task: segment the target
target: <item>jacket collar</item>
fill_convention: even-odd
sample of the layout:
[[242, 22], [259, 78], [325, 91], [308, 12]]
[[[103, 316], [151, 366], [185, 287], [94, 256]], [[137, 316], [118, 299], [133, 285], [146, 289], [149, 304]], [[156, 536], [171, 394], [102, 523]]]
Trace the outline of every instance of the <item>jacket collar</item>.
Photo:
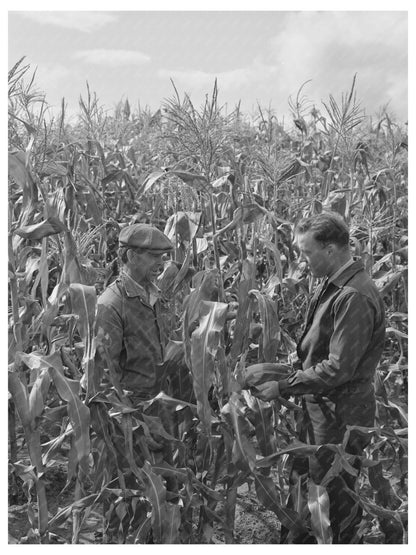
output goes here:
[[333, 280], [329, 280], [338, 287], [343, 287], [354, 275], [360, 271], [364, 270], [364, 266], [362, 260], [359, 258], [354, 258], [354, 262], [350, 265], [339, 275]]
[[120, 275], [121, 282], [128, 297], [139, 297], [143, 301], [153, 307], [160, 296], [160, 292], [159, 288], [152, 283], [150, 283], [145, 287], [140, 284], [134, 280], [131, 276], [122, 271]]

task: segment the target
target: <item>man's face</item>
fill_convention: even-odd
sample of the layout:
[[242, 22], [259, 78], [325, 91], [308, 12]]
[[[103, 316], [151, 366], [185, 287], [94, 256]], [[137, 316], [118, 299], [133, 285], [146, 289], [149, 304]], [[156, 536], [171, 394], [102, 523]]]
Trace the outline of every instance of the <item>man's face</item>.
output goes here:
[[318, 242], [315, 239], [312, 232], [307, 232], [297, 235], [296, 240], [301, 256], [307, 262], [311, 272], [314, 277], [323, 277], [330, 273], [333, 265], [333, 255], [328, 251], [328, 247], [324, 247]]
[[133, 251], [133, 255], [130, 259], [130, 266], [134, 279], [139, 283], [154, 282], [163, 270], [164, 263], [163, 258], [164, 254], [156, 251], [136, 251], [133, 249], [129, 249]]

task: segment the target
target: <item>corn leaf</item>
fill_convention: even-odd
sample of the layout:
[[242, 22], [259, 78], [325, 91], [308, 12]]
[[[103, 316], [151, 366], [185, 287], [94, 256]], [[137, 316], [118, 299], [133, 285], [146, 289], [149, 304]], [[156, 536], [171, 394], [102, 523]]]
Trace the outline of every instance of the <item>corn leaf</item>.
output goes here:
[[252, 289], [249, 294], [257, 299], [259, 307], [261, 322], [262, 320], [263, 330], [262, 334], [263, 340], [262, 345], [263, 355], [265, 362], [274, 362], [276, 358], [276, 354], [279, 347], [280, 337], [280, 328], [278, 316], [277, 314], [276, 303], [256, 289]]
[[32, 387], [29, 396], [29, 406], [30, 416], [33, 421], [41, 416], [45, 408], [45, 404], [47, 397], [51, 380], [47, 368], [43, 368], [45, 369], [41, 370]]
[[63, 231], [68, 231], [65, 225], [61, 223], [61, 221], [54, 217], [47, 218], [48, 219], [35, 224], [24, 226], [16, 229], [15, 233], [24, 238], [33, 241], [40, 241], [45, 237], [59, 233]]
[[88, 459], [90, 452], [90, 440], [89, 436], [90, 412], [88, 408], [81, 400], [79, 396], [81, 391], [79, 382], [65, 377], [60, 356], [56, 353], [45, 358], [50, 363], [49, 370], [50, 374], [59, 395], [63, 400], [67, 402], [68, 410], [68, 415], [72, 425], [74, 434], [74, 446], [76, 450], [76, 460], [84, 471], [88, 472]]
[[211, 409], [208, 398], [209, 390], [213, 382], [214, 361], [219, 344], [220, 337], [220, 333], [224, 326], [227, 312], [227, 304], [207, 301], [202, 301], [200, 305], [199, 320], [199, 327], [192, 333], [191, 340], [191, 368], [195, 395], [197, 402], [197, 411], [205, 434], [210, 435], [211, 415]]
[[300, 532], [305, 530], [305, 525], [300, 516], [294, 511], [290, 509], [282, 507], [279, 501], [275, 485], [271, 477], [267, 477], [258, 473], [254, 473], [255, 487], [259, 502], [266, 508], [275, 512], [280, 521], [283, 526], [292, 531]]
[[235, 362], [239, 356], [247, 350], [249, 342], [249, 328], [251, 320], [252, 306], [252, 299], [249, 295], [249, 291], [253, 289], [255, 272], [255, 265], [250, 261], [244, 259], [243, 266], [243, 276], [247, 276], [243, 279], [242, 279], [238, 287], [238, 306], [235, 324], [233, 340], [230, 355], [231, 363]]
[[368, 467], [368, 475], [371, 486], [375, 489], [376, 493], [375, 499], [378, 505], [396, 510], [401, 506], [402, 502], [393, 489], [389, 480], [384, 477], [382, 463], [378, 461], [378, 464]]
[[163, 529], [162, 544], [176, 544], [180, 543], [179, 538], [179, 529], [181, 522], [181, 510], [179, 506], [171, 503], [166, 503], [165, 508], [165, 517]]
[[141, 470], [142, 475], [145, 488], [145, 494], [152, 506], [152, 514], [151, 518], [154, 543], [163, 543], [164, 532], [164, 528], [166, 524], [166, 518], [167, 514], [166, 507], [166, 489], [160, 476], [156, 475], [152, 470], [150, 465], [147, 461]]
[[96, 312], [96, 305], [97, 299], [95, 287], [85, 285], [78, 283], [74, 283], [69, 286], [69, 290], [71, 301], [72, 311], [77, 317], [77, 327], [84, 345], [84, 350], [82, 362], [83, 371], [86, 377], [87, 391], [87, 399], [95, 394], [99, 386], [100, 376], [95, 372], [94, 357], [95, 359], [96, 345], [94, 331]]
[[270, 403], [261, 400], [252, 395], [248, 391], [244, 391], [243, 394], [244, 398], [254, 417], [256, 437], [262, 456], [269, 456], [275, 451], [275, 447], [273, 423], [273, 409]]
[[223, 415], [228, 414], [234, 431], [235, 442], [233, 448], [233, 461], [237, 467], [243, 470], [249, 469], [253, 472], [255, 468], [256, 454], [254, 446], [249, 438], [249, 432], [248, 423], [244, 415], [244, 406], [238, 393], [233, 392], [230, 397], [229, 402], [223, 407], [222, 412]]
[[312, 479], [309, 479], [308, 486], [308, 505], [311, 516], [311, 524], [312, 530], [317, 540], [318, 544], [332, 544], [332, 531], [329, 516], [329, 497], [325, 487], [314, 483]]
[[216, 279], [218, 274], [217, 270], [210, 270], [201, 272], [194, 277], [194, 290], [185, 298], [184, 305], [184, 309], [182, 329], [184, 344], [185, 360], [188, 367], [191, 367], [191, 335], [198, 322], [200, 306], [202, 301], [211, 301], [216, 289]]
[[8, 388], [11, 394], [18, 414], [23, 427], [26, 428], [30, 428], [32, 423], [29, 406], [29, 395], [27, 387], [21, 380], [17, 372], [13, 371], [8, 371]]
[[[276, 462], [277, 459], [283, 455], [288, 454], [296, 455], [301, 456], [307, 456], [315, 454], [319, 450], [321, 446], [319, 445], [311, 445], [296, 441], [295, 441], [286, 448], [277, 452], [273, 454], [258, 460], [255, 467], [260, 468], [269, 467]], [[334, 444], [333, 449], [337, 448]], [[326, 444], [327, 448], [330, 444]]]

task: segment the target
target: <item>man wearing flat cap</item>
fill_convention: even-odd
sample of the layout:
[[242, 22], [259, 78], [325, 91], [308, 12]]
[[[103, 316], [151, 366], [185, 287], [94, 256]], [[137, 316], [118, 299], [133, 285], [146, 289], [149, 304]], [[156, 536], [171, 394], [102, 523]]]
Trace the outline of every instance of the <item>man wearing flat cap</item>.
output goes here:
[[163, 360], [163, 348], [159, 323], [160, 307], [158, 297], [159, 291], [154, 282], [163, 269], [162, 256], [174, 248], [167, 236], [155, 227], [148, 224], [139, 223], [124, 227], [119, 234], [119, 255], [122, 265], [119, 277], [107, 287], [98, 300], [97, 323], [97, 331], [105, 340], [108, 356], [123, 388], [131, 393], [132, 402], [149, 399], [159, 392], [158, 369]]

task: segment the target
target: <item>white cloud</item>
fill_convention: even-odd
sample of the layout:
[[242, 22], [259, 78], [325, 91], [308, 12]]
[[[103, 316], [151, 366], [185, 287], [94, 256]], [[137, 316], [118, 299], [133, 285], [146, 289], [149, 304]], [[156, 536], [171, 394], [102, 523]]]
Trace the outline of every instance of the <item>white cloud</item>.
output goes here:
[[66, 66], [58, 64], [43, 64], [42, 66], [38, 67], [36, 71], [36, 75], [39, 80], [43, 80], [47, 78], [49, 82], [59, 82], [59, 80], [68, 76], [72, 72]]
[[349, 89], [354, 73], [358, 74], [357, 84], [359, 97], [361, 87], [377, 101], [387, 95], [386, 82], [405, 81], [405, 70], [407, 62], [407, 20], [404, 12], [299, 12], [288, 14], [285, 20], [285, 27], [271, 42], [271, 61], [282, 64], [285, 83], [296, 93], [297, 88], [306, 80], [313, 79], [304, 92], [311, 91], [314, 98], [327, 97], [330, 92], [338, 97], [340, 93]]
[[93, 49], [89, 50], [85, 50], [74, 53], [73, 57], [87, 63], [91, 64], [117, 67], [129, 65], [144, 64], [149, 62], [151, 58], [146, 54], [134, 50], [110, 49]]
[[117, 20], [117, 16], [110, 12], [56, 11], [29, 11], [27, 12], [16, 12], [20, 15], [32, 20], [36, 23], [61, 27], [89, 33]]
[[162, 78], [172, 78], [173, 81], [186, 88], [206, 90], [207, 87], [211, 87], [217, 78], [219, 86], [222, 91], [237, 91], [242, 87], [250, 83], [255, 82], [260, 79], [268, 79], [276, 70], [276, 66], [267, 66], [260, 63], [256, 63], [246, 68], [240, 68], [232, 70], [215, 72], [206, 72], [199, 70], [177, 70], [159, 69], [158, 76]]

